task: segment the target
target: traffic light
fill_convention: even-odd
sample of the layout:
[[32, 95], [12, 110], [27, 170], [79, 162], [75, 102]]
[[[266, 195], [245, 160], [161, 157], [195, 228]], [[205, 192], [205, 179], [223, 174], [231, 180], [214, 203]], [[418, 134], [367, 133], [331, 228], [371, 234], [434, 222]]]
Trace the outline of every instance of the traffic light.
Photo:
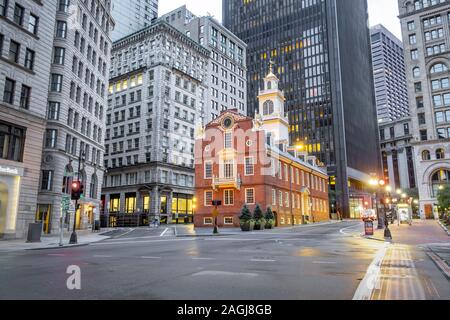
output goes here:
[[71, 199], [74, 200], [78, 200], [81, 198], [82, 190], [82, 185], [80, 181], [74, 181], [72, 182]]

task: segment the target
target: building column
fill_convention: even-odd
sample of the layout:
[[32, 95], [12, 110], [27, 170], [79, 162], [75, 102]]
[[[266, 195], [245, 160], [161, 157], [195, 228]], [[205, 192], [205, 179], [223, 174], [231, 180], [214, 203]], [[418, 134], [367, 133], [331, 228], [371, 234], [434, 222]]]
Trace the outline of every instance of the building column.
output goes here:
[[405, 148], [403, 148], [398, 151], [399, 175], [400, 177], [400, 188], [404, 189], [408, 189], [410, 188], [409, 179], [408, 164], [407, 159], [406, 152]]
[[108, 216], [109, 214], [110, 206], [109, 208], [110, 202], [110, 194], [105, 194], [105, 201], [103, 210], [104, 210], [101, 214]]
[[120, 213], [125, 213], [125, 194], [126, 193], [122, 192], [120, 194]]
[[394, 168], [393, 161], [392, 152], [388, 151], [387, 153], [388, 171], [390, 184], [393, 189], [399, 188], [401, 186], [396, 186]]
[[168, 195], [167, 200], [167, 206], [168, 220], [168, 224], [172, 223], [174, 213], [172, 211], [173, 193], [172, 190]]
[[153, 215], [157, 217], [160, 217], [160, 212], [161, 212], [160, 208], [161, 204], [159, 189], [158, 187], [154, 187], [151, 193], [150, 210], [150, 215]]
[[143, 211], [143, 198], [140, 192], [138, 191], [136, 191], [136, 212], [138, 213], [142, 213]]

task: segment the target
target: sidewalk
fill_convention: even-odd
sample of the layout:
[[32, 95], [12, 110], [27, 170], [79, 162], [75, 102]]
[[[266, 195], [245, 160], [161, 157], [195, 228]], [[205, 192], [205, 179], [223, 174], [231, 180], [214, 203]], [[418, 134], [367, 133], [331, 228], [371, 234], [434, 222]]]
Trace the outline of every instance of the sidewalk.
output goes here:
[[9, 252], [25, 250], [34, 250], [53, 249], [83, 246], [111, 238], [108, 236], [101, 235], [109, 231], [109, 229], [105, 229], [98, 233], [94, 233], [90, 230], [77, 230], [78, 245], [70, 245], [69, 243], [71, 232], [65, 231], [63, 237], [63, 245], [61, 248], [59, 245], [59, 234], [45, 235], [41, 237], [41, 243], [26, 243], [26, 239], [12, 240], [8, 240], [0, 241], [0, 252]]
[[281, 231], [279, 230], [288, 231], [294, 231], [308, 227], [313, 227], [340, 223], [343, 221], [327, 221], [323, 222], [311, 224], [285, 227], [278, 227], [274, 229], [260, 231], [244, 232], [239, 228], [219, 228], [219, 234], [214, 236], [213, 232], [214, 228], [195, 228], [194, 225], [177, 225], [172, 228], [174, 228], [175, 236], [180, 237], [198, 237], [221, 236], [229, 236], [247, 234], [259, 234], [264, 233], [269, 234], [272, 232]]
[[[437, 222], [434, 220], [414, 220], [411, 226], [407, 224], [398, 225], [397, 222], [389, 226], [392, 236], [392, 242], [415, 246], [415, 245], [438, 244], [450, 244], [450, 238]], [[384, 234], [384, 229], [379, 230], [375, 229], [375, 233], [373, 237], [365, 237], [374, 240], [385, 241]], [[375, 228], [378, 225], [375, 223]]]

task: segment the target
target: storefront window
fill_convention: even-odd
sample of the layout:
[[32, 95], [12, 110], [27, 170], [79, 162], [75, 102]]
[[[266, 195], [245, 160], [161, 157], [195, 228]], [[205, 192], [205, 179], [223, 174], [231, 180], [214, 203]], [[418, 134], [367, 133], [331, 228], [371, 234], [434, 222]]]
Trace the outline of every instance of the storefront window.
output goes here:
[[143, 207], [144, 213], [149, 213], [150, 211], [150, 196], [144, 196], [143, 199]]
[[136, 194], [134, 193], [132, 194], [127, 194], [125, 200], [125, 207], [126, 213], [134, 213], [136, 210]]
[[192, 215], [193, 213], [193, 196], [191, 195], [179, 194], [175, 194], [173, 195], [172, 206], [172, 212], [173, 214], [186, 215]]
[[6, 123], [0, 122], [0, 159], [3, 159], [20, 162], [22, 161], [23, 152], [23, 148], [25, 140], [25, 130], [20, 128], [14, 127]]
[[119, 212], [120, 210], [120, 195], [111, 195], [110, 199], [109, 210], [111, 212]]

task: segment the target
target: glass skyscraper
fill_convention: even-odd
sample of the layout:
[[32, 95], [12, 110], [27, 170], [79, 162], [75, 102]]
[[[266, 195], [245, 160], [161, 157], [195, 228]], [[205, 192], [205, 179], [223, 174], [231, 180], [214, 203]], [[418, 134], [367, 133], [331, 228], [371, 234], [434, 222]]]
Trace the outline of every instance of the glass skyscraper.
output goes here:
[[290, 135], [291, 143], [307, 150], [328, 166], [329, 173], [332, 177], [330, 183], [336, 197], [335, 206], [347, 217], [358, 217], [358, 213], [370, 199], [364, 185], [372, 175], [380, 175], [380, 161], [378, 141], [377, 119], [373, 84], [367, 2], [350, 0], [286, 0], [278, 1], [256, 0], [223, 0], [224, 25], [240, 38], [248, 44], [247, 55], [248, 77], [248, 113], [252, 116], [257, 108], [257, 95], [270, 60], [275, 62], [277, 74], [280, 78], [286, 97], [286, 109], [290, 122]]

